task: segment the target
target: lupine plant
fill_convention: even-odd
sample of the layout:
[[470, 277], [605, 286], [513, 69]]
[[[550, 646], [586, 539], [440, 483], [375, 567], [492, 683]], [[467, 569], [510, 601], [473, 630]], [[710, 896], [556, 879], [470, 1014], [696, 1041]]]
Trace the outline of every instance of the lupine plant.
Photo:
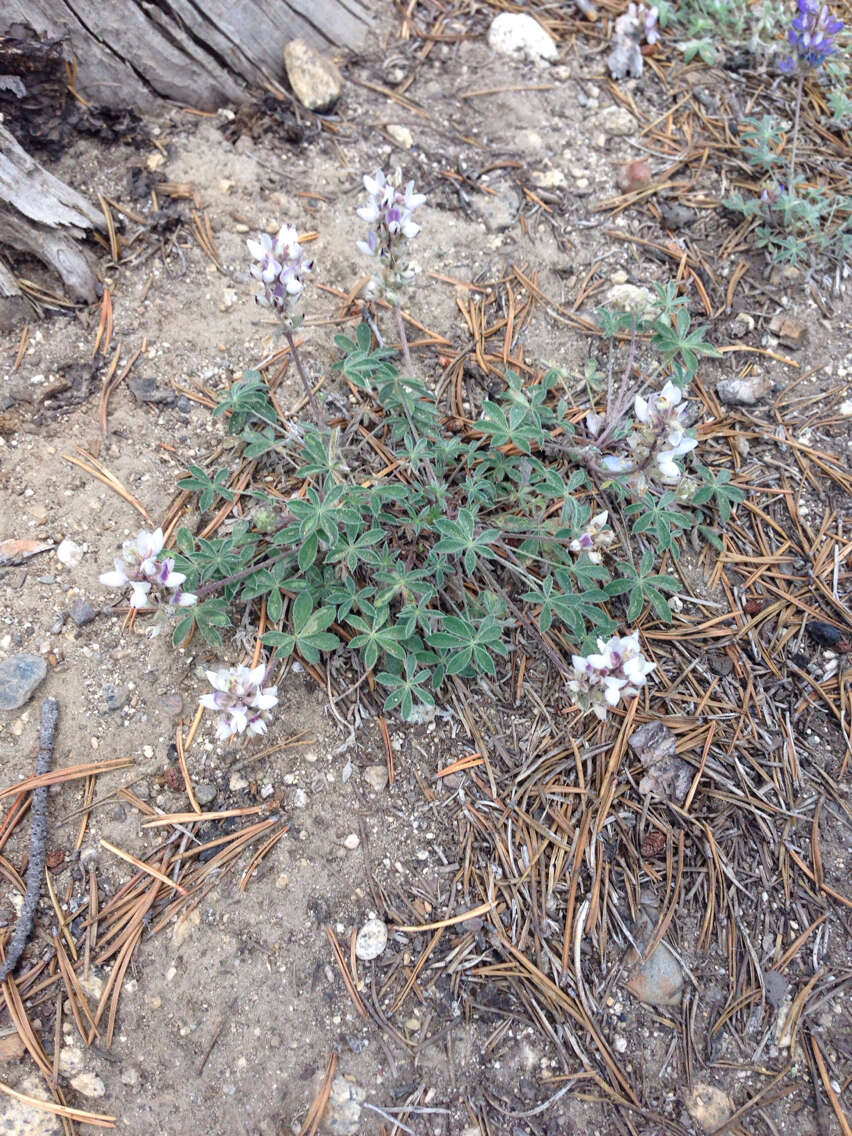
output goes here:
[[[809, 0], [798, 0], [798, 12], [788, 32], [789, 50], [779, 64], [779, 71], [796, 79], [793, 127], [788, 149], [785, 145], [784, 128], [771, 114], [743, 120], [742, 138], [745, 155], [750, 165], [764, 179], [760, 195], [747, 199], [741, 194], [731, 195], [723, 204], [743, 216], [757, 218], [761, 222], [756, 231], [756, 241], [772, 263], [800, 268], [821, 264], [838, 265], [852, 254], [852, 197], [837, 194], [824, 186], [807, 184], [797, 170], [796, 161], [801, 119], [801, 107], [805, 78], [826, 70], [838, 50], [837, 38], [844, 29], [843, 23], [832, 16], [828, 7]], [[845, 97], [834, 99], [835, 111], [841, 114], [852, 108]], [[842, 70], [832, 78], [849, 77]]]
[[[411, 216], [426, 200], [399, 172], [364, 179], [369, 201], [359, 212], [369, 231], [358, 247], [377, 264], [371, 292], [392, 307], [400, 338], [399, 351], [383, 343], [375, 321], [335, 340], [342, 356], [335, 365], [360, 402], [349, 423], [281, 423], [258, 371], [235, 383], [217, 408], [273, 492], [253, 488], [254, 502], [223, 536], [200, 538], [184, 527], [176, 535], [175, 567], [193, 586], [199, 603], [184, 613], [173, 635], [179, 644], [196, 628], [219, 649], [228, 625], [251, 626], [262, 602], [267, 626], [262, 642], [273, 657], [348, 669], [375, 682], [385, 711], [421, 719], [455, 680], [501, 679], [518, 636], [561, 670], [566, 696], [600, 718], [621, 699], [636, 696], [654, 667], [641, 654], [638, 631], [619, 634], [620, 626], [638, 624], [648, 610], [670, 622], [669, 596], [679, 585], [659, 559], [677, 560], [680, 536], [692, 528], [719, 544], [712, 520], [744, 497], [724, 469], [712, 471], [694, 461], [697, 444], [689, 426], [692, 405], [685, 395], [703, 357], [717, 354], [672, 284], [657, 289], [654, 319], [640, 323], [625, 313], [598, 313], [608, 350], [606, 368], [586, 372], [592, 405], [579, 425], [564, 372], [552, 368], [534, 379], [507, 371], [503, 392], [484, 400], [476, 418], [459, 430], [413, 367], [400, 310], [401, 296], [415, 283], [408, 251], [420, 228]], [[260, 730], [276, 689], [262, 687], [267, 675], [243, 670], [218, 673], [204, 704], [223, 713], [220, 736]], [[229, 498], [227, 471], [198, 469], [180, 484], [201, 494], [208, 509]], [[265, 243], [249, 249], [257, 257], [264, 291], [281, 287], [283, 258]], [[639, 335], [647, 340], [650, 359], [637, 380], [634, 367]], [[624, 368], [616, 368], [625, 336], [630, 344]]]

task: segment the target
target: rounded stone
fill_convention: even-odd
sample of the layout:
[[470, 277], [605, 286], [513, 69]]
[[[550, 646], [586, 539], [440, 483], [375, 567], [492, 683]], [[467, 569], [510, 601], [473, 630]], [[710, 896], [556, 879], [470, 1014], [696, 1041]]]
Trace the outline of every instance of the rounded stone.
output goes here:
[[344, 838], [343, 843], [345, 848], [352, 851], [357, 849], [360, 844], [360, 837], [355, 833], [350, 833]]
[[288, 79], [296, 97], [302, 105], [311, 110], [319, 112], [329, 111], [335, 104], [341, 93], [343, 81], [340, 71], [332, 61], [326, 58], [304, 40], [298, 38], [289, 42], [284, 48], [283, 57]]
[[378, 957], [385, 950], [388, 940], [388, 930], [386, 924], [378, 918], [368, 919], [360, 929], [356, 938], [355, 951], [357, 958], [363, 961], [370, 961]]

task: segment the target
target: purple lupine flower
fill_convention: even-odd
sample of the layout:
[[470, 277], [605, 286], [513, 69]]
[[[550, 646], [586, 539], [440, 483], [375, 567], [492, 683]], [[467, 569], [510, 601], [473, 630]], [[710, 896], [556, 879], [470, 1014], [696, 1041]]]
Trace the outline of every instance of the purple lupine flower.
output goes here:
[[402, 172], [398, 167], [389, 177], [380, 169], [374, 175], [363, 177], [364, 186], [370, 196], [367, 205], [358, 209], [357, 213], [370, 227], [366, 240], [357, 241], [357, 246], [365, 255], [378, 258], [382, 272], [371, 281], [372, 290], [381, 294], [392, 303], [399, 303], [399, 289], [411, 283], [414, 277], [413, 267], [405, 261], [408, 241], [420, 233], [420, 227], [413, 219], [413, 212], [426, 201], [426, 196], [414, 192], [414, 181], [409, 181], [402, 189]]
[[798, 0], [798, 14], [792, 23], [789, 33], [789, 39], [794, 53], [779, 64], [781, 71], [789, 73], [802, 69], [811, 69], [819, 67], [836, 51], [835, 38], [844, 28], [844, 22], [833, 18], [827, 5], [821, 5], [813, 0]]
[[622, 638], [615, 636], [606, 641], [598, 639], [598, 653], [592, 653], [586, 656], [576, 655], [572, 656], [573, 676], [567, 683], [576, 703], [585, 712], [591, 711], [601, 721], [605, 720], [609, 708], [616, 706], [622, 697], [628, 698], [636, 696], [646, 681], [646, 676], [657, 666], [644, 658], [641, 651], [638, 631]]
[[207, 671], [206, 676], [215, 690], [200, 697], [200, 705], [221, 713], [222, 717], [217, 726], [216, 737], [220, 740], [227, 740], [237, 734], [259, 735], [266, 732], [268, 712], [278, 703], [277, 686], [262, 687], [266, 674], [266, 666], [262, 664], [253, 669], [243, 666], [225, 668], [215, 671]]
[[615, 541], [615, 535], [612, 529], [606, 527], [608, 512], [604, 511], [591, 518], [579, 536], [569, 543], [569, 550], [578, 553], [585, 553], [592, 563], [598, 564], [602, 563], [602, 549], [608, 548]]
[[659, 39], [658, 18], [658, 10], [656, 6], [648, 7], [642, 3], [638, 4], [631, 2], [627, 11], [618, 18], [615, 23], [615, 30], [616, 36], [632, 39], [639, 43], [643, 37], [649, 45], [653, 45]]
[[680, 389], [668, 381], [662, 390], [651, 395], [647, 400], [637, 395], [634, 402], [635, 424], [626, 441], [631, 455], [607, 455], [600, 460], [603, 468], [615, 474], [631, 474], [629, 482], [636, 493], [643, 494], [647, 488], [649, 478], [654, 477], [666, 484], [675, 485], [681, 480], [683, 473], [674, 459], [688, 453], [698, 445], [697, 440], [687, 434], [685, 424], [686, 405]]
[[[152, 606], [191, 606], [198, 601], [194, 594], [181, 591], [180, 587], [185, 581], [185, 575], [175, 571], [173, 559], [157, 559], [164, 546], [164, 531], [160, 528], [150, 532], [141, 530], [135, 539], [123, 542], [122, 556], [114, 560], [114, 570], [100, 575], [100, 582], [110, 588], [124, 588], [129, 584], [131, 588], [130, 606], [137, 609]], [[163, 589], [172, 594], [163, 599]]]
[[261, 286], [255, 297], [257, 303], [265, 307], [271, 307], [283, 315], [290, 315], [305, 288], [303, 277], [313, 270], [313, 261], [305, 258], [304, 252], [298, 240], [298, 232], [293, 226], [283, 225], [274, 239], [264, 232], [257, 241], [247, 240], [248, 250], [255, 261], [250, 270], [251, 275], [260, 282]]

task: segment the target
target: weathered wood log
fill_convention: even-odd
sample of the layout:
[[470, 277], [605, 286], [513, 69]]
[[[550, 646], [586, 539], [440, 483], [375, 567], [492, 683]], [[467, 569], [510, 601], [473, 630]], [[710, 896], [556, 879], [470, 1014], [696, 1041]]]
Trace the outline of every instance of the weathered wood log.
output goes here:
[[[0, 39], [8, 31], [22, 58], [26, 53], [26, 35], [19, 37], [19, 25], [46, 43], [49, 57], [62, 76], [62, 57], [74, 63], [77, 92], [90, 103], [109, 108], [150, 108], [163, 98], [206, 110], [248, 100], [251, 88], [283, 91], [283, 48], [297, 36], [326, 51], [335, 46], [360, 47], [370, 26], [370, 0], [206, 0], [203, 5], [194, 0], [4, 0], [0, 23]], [[20, 146], [8, 130], [0, 126], [0, 243], [34, 255], [57, 270], [74, 299], [95, 300], [97, 280], [79, 239], [93, 228], [104, 228], [100, 213], [84, 197], [49, 174]], [[0, 300], [4, 323], [24, 303], [14, 278], [0, 260]], [[5, 76], [0, 65], [0, 88], [13, 99], [28, 98], [29, 75], [16, 72]]]
[[[97, 210], [86, 198], [41, 167], [17, 142], [5, 127], [0, 126], [0, 225], [0, 243], [35, 256], [58, 271], [71, 297], [91, 302], [96, 298], [97, 277], [78, 239], [93, 228], [104, 229], [104, 222]], [[0, 290], [8, 295], [21, 295], [16, 285], [9, 287], [8, 274], [4, 274], [7, 283]]]
[[15, 22], [30, 24], [41, 37], [66, 39], [77, 66], [77, 87], [85, 98], [100, 105], [150, 107], [159, 96], [208, 110], [248, 98], [247, 85], [281, 87], [283, 78], [282, 52], [286, 43], [299, 36], [326, 52], [336, 46], [361, 47], [371, 24], [369, 0], [207, 0], [201, 5], [192, 0], [10, 0], [5, 0], [0, 29]]

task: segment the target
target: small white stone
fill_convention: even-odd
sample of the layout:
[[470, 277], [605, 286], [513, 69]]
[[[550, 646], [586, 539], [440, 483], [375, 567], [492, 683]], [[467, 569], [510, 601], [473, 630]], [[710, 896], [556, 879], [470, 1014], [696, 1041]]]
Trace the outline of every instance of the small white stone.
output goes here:
[[627, 1039], [622, 1036], [616, 1036], [614, 1040], [614, 1048], [618, 1053], [622, 1053], [626, 1052], [628, 1044]]
[[131, 1086], [138, 1084], [139, 1080], [139, 1072], [135, 1067], [130, 1066], [123, 1069], [121, 1073], [121, 1080], [124, 1085]]
[[489, 27], [488, 40], [489, 47], [497, 53], [510, 56], [520, 56], [539, 64], [557, 58], [558, 52], [555, 41], [536, 19], [527, 14], [503, 12], [494, 19]]
[[239, 772], [234, 772], [230, 775], [229, 782], [229, 791], [236, 792], [248, 788], [249, 784], [248, 780]]
[[387, 132], [394, 141], [405, 149], [411, 149], [414, 143], [413, 135], [409, 128], [402, 125], [392, 124], [387, 127]]
[[848, 399], [841, 403], [838, 409], [840, 414], [844, 416], [852, 416], [852, 399]]
[[65, 538], [59, 545], [56, 551], [57, 558], [62, 564], [70, 569], [78, 566], [81, 562], [83, 555], [82, 548], [72, 540]]
[[59, 1058], [59, 1070], [62, 1075], [66, 1077], [70, 1077], [74, 1076], [82, 1071], [84, 1064], [84, 1055], [82, 1049], [75, 1045], [62, 1046]]
[[540, 188], [559, 188], [565, 186], [566, 180], [564, 173], [558, 169], [548, 169], [550, 170], [533, 171], [531, 177], [534, 184]]
[[360, 837], [355, 833], [350, 833], [344, 838], [343, 843], [344, 847], [349, 850], [356, 850], [360, 844]]
[[101, 1078], [96, 1074], [89, 1072], [83, 1072], [71, 1079], [70, 1083], [73, 1088], [84, 1096], [96, 1098], [104, 1096], [106, 1091], [105, 1086]]
[[375, 764], [365, 767], [363, 775], [364, 779], [376, 792], [384, 790], [388, 783], [388, 772], [386, 764]]
[[388, 939], [388, 930], [386, 924], [378, 918], [368, 919], [360, 929], [356, 938], [355, 951], [357, 958], [363, 961], [369, 961], [378, 957], [385, 949]]

